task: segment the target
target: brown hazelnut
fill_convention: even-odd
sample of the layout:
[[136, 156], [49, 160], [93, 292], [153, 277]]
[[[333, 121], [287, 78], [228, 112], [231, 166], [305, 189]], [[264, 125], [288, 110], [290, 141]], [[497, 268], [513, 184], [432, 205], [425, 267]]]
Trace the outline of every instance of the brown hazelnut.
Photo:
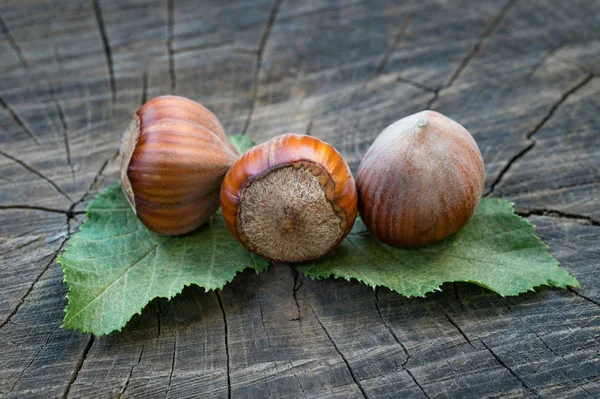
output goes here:
[[482, 195], [484, 183], [484, 167], [481, 154], [475, 141], [468, 131], [458, 123], [436, 111], [424, 111], [404, 118], [387, 127], [375, 140], [360, 164], [357, 175], [360, 215], [371, 233], [382, 242], [395, 246], [411, 248], [440, 240], [456, 232], [466, 224], [474, 212]]
[[122, 157], [121, 178], [123, 190], [135, 213], [145, 226], [155, 232], [167, 235], [178, 235], [192, 231], [205, 222], [219, 208], [219, 193], [222, 180], [229, 168], [239, 156], [229, 141], [220, 123], [213, 113], [201, 105], [186, 98], [175, 96], [160, 96], [152, 99], [138, 109], [130, 126], [124, 136], [121, 148]]
[[300, 262], [318, 258], [330, 251], [349, 233], [354, 223], [357, 211], [357, 196], [355, 183], [347, 163], [333, 147], [315, 137], [287, 134], [272, 139], [251, 149], [234, 164], [225, 177], [221, 192], [221, 205], [224, 219], [229, 229], [238, 240], [250, 250], [269, 259], [284, 262]]

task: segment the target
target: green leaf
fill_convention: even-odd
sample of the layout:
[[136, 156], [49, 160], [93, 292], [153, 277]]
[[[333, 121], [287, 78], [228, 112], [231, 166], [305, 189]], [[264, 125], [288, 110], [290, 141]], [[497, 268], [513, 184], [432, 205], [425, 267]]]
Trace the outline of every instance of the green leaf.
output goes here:
[[103, 335], [122, 328], [134, 314], [139, 313], [153, 298], [160, 297], [170, 298], [181, 292], [186, 285], [195, 284], [209, 290], [219, 289], [234, 278], [237, 273], [248, 267], [259, 271], [269, 266], [267, 261], [246, 251], [235, 239], [227, 229], [223, 220], [218, 214], [212, 217], [209, 224], [192, 233], [178, 237], [167, 237], [149, 231], [136, 217], [122, 192], [120, 185], [114, 185], [106, 189], [90, 203], [87, 209], [87, 219], [76, 234], [72, 235], [67, 249], [59, 258], [69, 290], [67, 295], [68, 301], [63, 327]]
[[378, 242], [369, 234], [361, 220], [357, 220], [353, 230], [340, 246], [329, 255], [317, 261], [298, 267], [302, 272], [312, 278], [326, 278], [332, 276], [337, 278], [356, 279], [372, 287], [383, 286], [406, 296], [423, 296], [427, 293], [439, 289], [444, 282], [471, 282], [492, 290], [503, 296], [517, 295], [527, 291], [533, 291], [533, 287], [544, 285], [562, 288], [579, 286], [579, 282], [565, 270], [559, 267], [558, 263], [548, 252], [548, 247], [535, 236], [533, 225], [515, 214], [511, 203], [500, 199], [483, 199], [468, 225], [456, 234], [442, 241], [417, 249], [398, 249]]
[[240, 155], [242, 155], [257, 144], [249, 137], [245, 135], [237, 134], [239, 135], [232, 135], [228, 136], [229, 140], [236, 149]]

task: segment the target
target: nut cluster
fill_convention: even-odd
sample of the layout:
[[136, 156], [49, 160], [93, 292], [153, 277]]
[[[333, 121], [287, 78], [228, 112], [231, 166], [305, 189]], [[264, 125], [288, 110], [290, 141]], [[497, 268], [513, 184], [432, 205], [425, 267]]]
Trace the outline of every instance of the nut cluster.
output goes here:
[[458, 123], [434, 111], [424, 111], [404, 118], [387, 127], [375, 140], [359, 165], [356, 184], [346, 161], [332, 146], [314, 137], [289, 134], [276, 137], [251, 149], [240, 158], [216, 117], [203, 106], [183, 97], [165, 96], [151, 99], [138, 110], [123, 139], [121, 176], [123, 191], [139, 219], [151, 230], [166, 235], [177, 235], [192, 231], [207, 221], [220, 205], [228, 229], [248, 249], [271, 260], [285, 262], [301, 262], [321, 257], [338, 245], [352, 228], [359, 208], [362, 219], [372, 234], [382, 242], [399, 247], [414, 247], [440, 240], [456, 232], [466, 224], [476, 208], [483, 191], [484, 169], [481, 154], [472, 136]]

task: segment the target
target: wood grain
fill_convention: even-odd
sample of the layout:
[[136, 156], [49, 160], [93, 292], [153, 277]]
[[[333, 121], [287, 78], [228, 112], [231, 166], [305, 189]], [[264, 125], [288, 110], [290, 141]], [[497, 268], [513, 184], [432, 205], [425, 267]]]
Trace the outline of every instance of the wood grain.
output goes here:
[[[600, 82], [600, 3], [582, 0], [570, 2], [531, 0], [489, 1], [315, 1], [263, 0], [221, 2], [180, 0], [60, 2], [7, 0], [0, 3], [0, 301], [0, 397], [185, 397], [370, 398], [599, 397], [600, 389], [600, 281], [596, 270], [600, 262], [600, 126], [598, 117]], [[581, 281], [581, 289], [566, 291], [543, 289], [514, 298], [503, 298], [470, 284], [447, 284], [424, 299], [407, 299], [385, 289], [373, 290], [356, 282], [307, 280], [288, 265], [276, 264], [263, 273], [246, 272], [217, 294], [190, 287], [172, 301], [155, 300], [121, 332], [98, 338], [61, 329], [66, 290], [56, 257], [83, 219], [86, 203], [104, 186], [118, 182], [117, 148], [134, 111], [149, 98], [169, 93], [187, 96], [213, 110], [229, 134], [244, 132], [259, 142], [286, 132], [315, 135], [337, 147], [355, 171], [365, 150], [384, 127], [405, 116], [430, 107], [462, 123], [476, 137], [486, 165], [486, 193], [515, 201], [517, 211], [529, 219], [562, 265]]]

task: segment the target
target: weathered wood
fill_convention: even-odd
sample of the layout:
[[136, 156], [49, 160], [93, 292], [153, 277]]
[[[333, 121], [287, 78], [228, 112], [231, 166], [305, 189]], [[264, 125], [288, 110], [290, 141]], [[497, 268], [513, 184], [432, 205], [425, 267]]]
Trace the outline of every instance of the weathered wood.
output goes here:
[[[262, 0], [225, 2], [184, 0], [56, 2], [9, 0], [0, 3], [0, 358], [0, 396], [13, 397], [445, 397], [600, 397], [600, 283], [596, 269], [600, 263], [600, 139], [597, 113], [600, 87], [600, 4], [596, 2], [497, 1], [312, 1]], [[506, 299], [470, 284], [449, 284], [425, 299], [407, 299], [385, 289], [373, 290], [356, 282], [308, 280], [290, 266], [277, 264], [261, 274], [244, 272], [222, 291], [207, 293], [193, 286], [171, 301], [155, 300], [121, 332], [98, 338], [61, 329], [66, 290], [56, 257], [83, 219], [86, 202], [103, 187], [118, 180], [117, 152], [121, 135], [136, 108], [148, 98], [165, 93], [183, 94], [205, 104], [216, 113], [229, 133], [245, 133], [260, 141], [287, 131], [314, 135], [335, 145], [355, 170], [369, 144], [385, 126], [406, 115], [430, 107], [458, 120], [474, 134], [485, 158], [487, 194], [515, 200], [517, 210], [532, 221], [554, 255], [582, 284], [581, 290], [545, 290]]]

